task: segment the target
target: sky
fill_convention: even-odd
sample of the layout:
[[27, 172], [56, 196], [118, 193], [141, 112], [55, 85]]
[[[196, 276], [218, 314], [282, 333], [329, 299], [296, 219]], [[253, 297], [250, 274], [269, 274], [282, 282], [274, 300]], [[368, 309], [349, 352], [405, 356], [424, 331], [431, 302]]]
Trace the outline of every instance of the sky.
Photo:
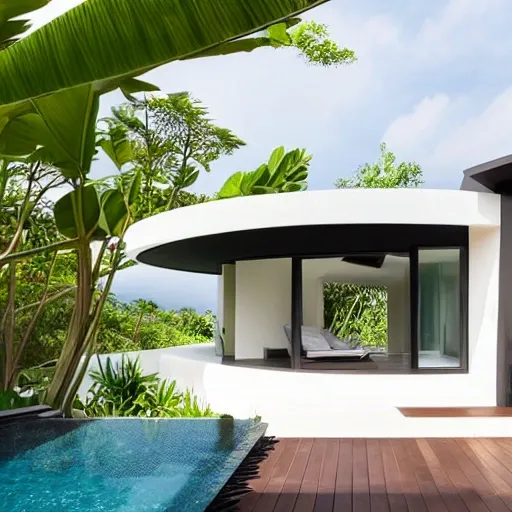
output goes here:
[[[309, 176], [309, 189], [329, 189], [337, 178], [349, 176], [361, 165], [378, 157], [380, 143], [384, 140], [400, 161], [415, 161], [422, 166], [426, 188], [459, 188], [463, 169], [512, 152], [512, 65], [512, 32], [508, 29], [512, 15], [512, 3], [508, 0], [432, 0], [428, 2], [407, 2], [403, 0], [332, 0], [304, 16], [328, 25], [332, 39], [356, 52], [358, 63], [336, 68], [323, 68], [307, 65], [293, 49], [259, 49], [253, 53], [173, 63], [148, 73], [144, 79], [158, 85], [163, 92], [188, 91], [205, 104], [216, 123], [233, 131], [248, 144], [232, 156], [223, 158], [214, 164], [211, 173], [203, 173], [192, 190], [209, 194], [217, 191], [228, 176], [237, 171], [254, 169], [267, 160], [273, 148], [280, 145], [305, 148], [313, 155]], [[113, 290], [123, 299], [147, 298], [166, 308], [190, 307], [215, 310], [217, 277], [183, 273], [138, 265], [117, 274]], [[80, 0], [55, 0], [32, 16], [36, 28], [77, 4]], [[119, 92], [103, 96], [100, 115], [108, 115], [111, 107], [124, 101]], [[94, 163], [93, 175], [99, 176], [111, 173], [112, 169], [104, 158]]]

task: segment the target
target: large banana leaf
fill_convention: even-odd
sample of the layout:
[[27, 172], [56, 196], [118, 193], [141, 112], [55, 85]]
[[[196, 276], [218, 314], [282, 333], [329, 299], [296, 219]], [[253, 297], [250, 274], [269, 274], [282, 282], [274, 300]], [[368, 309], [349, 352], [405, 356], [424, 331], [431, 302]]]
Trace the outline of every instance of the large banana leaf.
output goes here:
[[116, 78], [132, 77], [171, 61], [188, 58], [263, 29], [323, 3], [327, 0], [88, 0], [0, 53], [0, 105], [8, 105], [85, 84], [97, 85]]
[[[31, 155], [39, 160], [59, 168], [65, 177], [76, 179], [88, 173], [94, 155], [97, 114], [99, 103], [99, 93], [89, 84], [62, 91], [12, 106], [0, 107], [0, 158], [12, 158], [27, 157]], [[156, 89], [153, 85], [134, 79], [126, 79], [121, 82], [117, 81], [123, 90], [133, 92]], [[119, 154], [119, 158], [127, 156]]]

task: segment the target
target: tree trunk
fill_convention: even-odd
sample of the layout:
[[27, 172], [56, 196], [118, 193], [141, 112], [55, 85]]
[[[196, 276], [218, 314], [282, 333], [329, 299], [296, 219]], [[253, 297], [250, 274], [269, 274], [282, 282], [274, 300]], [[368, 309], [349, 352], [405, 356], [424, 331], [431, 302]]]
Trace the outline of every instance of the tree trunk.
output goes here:
[[143, 319], [144, 311], [141, 311], [138, 316], [134, 330], [133, 336], [132, 339], [133, 343], [136, 343], [138, 339], [140, 329], [141, 325]]
[[86, 341], [90, 318], [90, 313], [93, 294], [91, 253], [88, 240], [81, 240], [77, 249], [78, 259], [78, 267], [76, 301], [66, 339], [60, 356], [56, 366], [55, 373], [45, 398], [45, 403], [57, 409], [62, 409], [68, 391], [74, 379], [82, 357], [86, 349]]

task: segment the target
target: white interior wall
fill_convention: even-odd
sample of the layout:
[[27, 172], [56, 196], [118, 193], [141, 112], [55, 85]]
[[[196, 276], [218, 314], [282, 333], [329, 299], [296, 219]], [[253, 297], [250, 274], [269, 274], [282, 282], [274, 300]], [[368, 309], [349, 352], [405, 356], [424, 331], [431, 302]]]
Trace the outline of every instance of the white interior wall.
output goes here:
[[401, 277], [394, 282], [390, 282], [387, 286], [387, 305], [388, 309], [387, 313], [388, 321], [388, 352], [391, 354], [401, 354], [410, 352], [409, 343], [409, 321], [410, 311], [409, 288], [409, 264], [403, 273]]
[[242, 261], [236, 262], [236, 293], [235, 330], [235, 359], [263, 358], [265, 348], [286, 348], [288, 343], [283, 326], [290, 323], [291, 311], [291, 258], [281, 259]]

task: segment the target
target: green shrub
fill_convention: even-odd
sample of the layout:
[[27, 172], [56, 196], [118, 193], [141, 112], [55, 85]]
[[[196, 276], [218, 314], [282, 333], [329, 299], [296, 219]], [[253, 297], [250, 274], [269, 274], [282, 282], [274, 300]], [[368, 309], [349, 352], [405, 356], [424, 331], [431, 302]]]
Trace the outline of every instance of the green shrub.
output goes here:
[[176, 381], [168, 381], [159, 379], [156, 374], [144, 375], [140, 366], [138, 358], [133, 361], [123, 355], [120, 364], [113, 365], [109, 357], [104, 367], [98, 358], [99, 369], [89, 373], [94, 382], [88, 392], [85, 404], [77, 398], [75, 402], [75, 408], [83, 411], [86, 416], [93, 417], [107, 416], [124, 417], [130, 416], [160, 418], [185, 417], [212, 417], [216, 416], [207, 405], [203, 407], [188, 389], [185, 393], [179, 392], [176, 387]]

